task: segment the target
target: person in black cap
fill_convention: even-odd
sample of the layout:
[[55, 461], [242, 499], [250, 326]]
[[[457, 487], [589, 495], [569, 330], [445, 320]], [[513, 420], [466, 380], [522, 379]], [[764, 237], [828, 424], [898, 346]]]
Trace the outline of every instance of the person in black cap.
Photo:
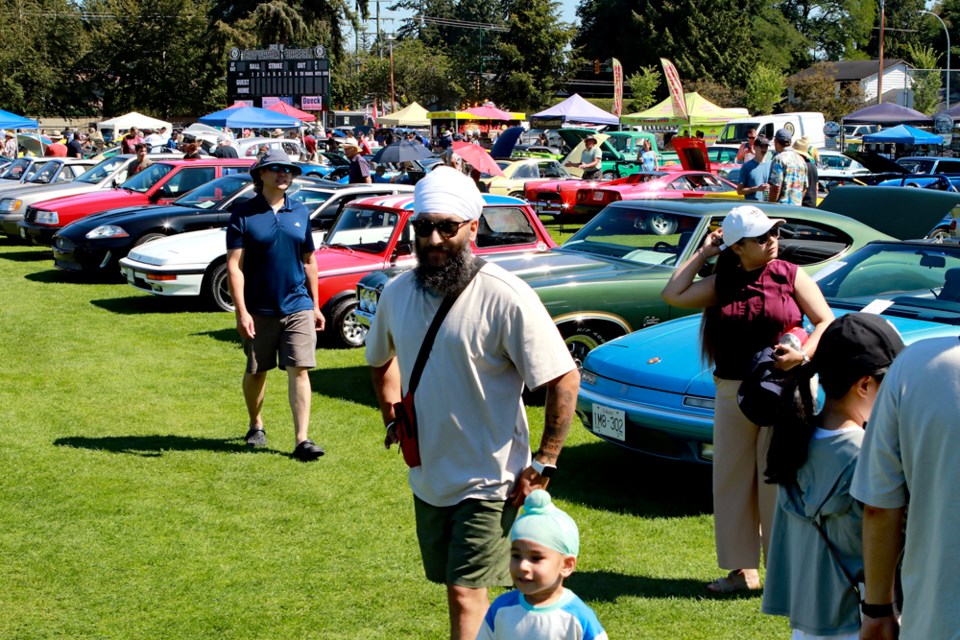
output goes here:
[[266, 436], [261, 414], [267, 371], [279, 365], [288, 375], [289, 397], [297, 441], [293, 456], [302, 461], [315, 460], [325, 452], [308, 438], [311, 392], [308, 370], [316, 366], [316, 332], [324, 329], [325, 320], [317, 303], [317, 267], [314, 255], [315, 250], [308, 210], [302, 203], [287, 196], [287, 191], [301, 171], [283, 151], [275, 150], [260, 159], [250, 171], [257, 196], [233, 206], [226, 234], [228, 283], [235, 304], [238, 331], [243, 339], [247, 362], [243, 390], [250, 421], [245, 440], [249, 446], [266, 446]]
[[182, 149], [184, 153], [183, 159], [188, 160], [197, 159], [201, 159], [199, 140], [193, 134], [185, 133], [182, 140]]
[[[784, 400], [788, 405], [774, 424], [766, 473], [769, 482], [779, 485], [762, 605], [764, 613], [789, 617], [792, 628], [820, 637], [857, 637], [861, 622], [857, 581], [864, 568], [862, 538], [863, 506], [850, 495], [851, 484], [868, 420], [883, 377], [905, 345], [895, 328], [882, 316], [865, 313], [852, 313], [834, 320], [823, 334], [811, 364], [801, 370], [796, 390]], [[814, 416], [815, 403], [811, 378], [816, 372], [825, 395], [823, 410]]]

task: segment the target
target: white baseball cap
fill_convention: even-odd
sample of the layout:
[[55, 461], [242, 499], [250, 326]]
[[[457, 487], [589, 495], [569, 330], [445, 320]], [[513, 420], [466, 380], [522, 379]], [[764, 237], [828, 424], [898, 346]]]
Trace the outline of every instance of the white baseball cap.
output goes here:
[[764, 234], [776, 225], [785, 223], [785, 219], [772, 219], [756, 206], [744, 205], [733, 208], [721, 222], [723, 244], [719, 247], [723, 250], [745, 238], [756, 237]]

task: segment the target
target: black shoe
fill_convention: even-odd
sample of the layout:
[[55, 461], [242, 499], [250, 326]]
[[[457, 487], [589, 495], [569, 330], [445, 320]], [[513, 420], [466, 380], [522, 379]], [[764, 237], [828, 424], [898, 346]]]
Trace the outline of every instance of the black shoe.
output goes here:
[[245, 437], [245, 441], [248, 446], [255, 447], [262, 447], [266, 446], [267, 442], [264, 428], [250, 427]]
[[311, 440], [307, 439], [297, 445], [293, 453], [293, 457], [301, 461], [312, 461], [324, 455], [325, 451]]

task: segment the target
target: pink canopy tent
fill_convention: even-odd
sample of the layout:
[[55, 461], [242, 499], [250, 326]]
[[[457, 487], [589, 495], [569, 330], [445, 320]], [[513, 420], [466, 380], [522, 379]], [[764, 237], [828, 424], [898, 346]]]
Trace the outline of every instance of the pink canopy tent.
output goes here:
[[292, 117], [293, 117], [303, 122], [312, 122], [316, 120], [316, 116], [310, 113], [303, 111], [291, 106], [284, 102], [278, 102], [267, 109]]
[[465, 111], [481, 119], [511, 121], [511, 114], [497, 108], [488, 106], [483, 106], [479, 107], [473, 107]]

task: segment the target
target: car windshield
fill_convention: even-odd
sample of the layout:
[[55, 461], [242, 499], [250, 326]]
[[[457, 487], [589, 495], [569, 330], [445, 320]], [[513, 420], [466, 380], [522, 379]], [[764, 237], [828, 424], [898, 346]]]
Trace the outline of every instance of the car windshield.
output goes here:
[[13, 162], [0, 174], [0, 178], [10, 180], [20, 180], [25, 172], [30, 166], [32, 161], [27, 158], [21, 158]]
[[145, 193], [165, 176], [174, 169], [171, 165], [163, 163], [155, 163], [127, 180], [119, 186], [125, 189]]
[[956, 323], [960, 323], [960, 246], [953, 244], [896, 244], [879, 243], [868, 245], [845, 259], [833, 262], [819, 271], [814, 278], [827, 298], [831, 298], [831, 304], [838, 303], [860, 307], [873, 303], [878, 312], [889, 306], [893, 313], [911, 311], [911, 315], [946, 315]]
[[174, 202], [178, 206], [201, 208], [205, 209], [212, 208], [250, 183], [250, 178], [239, 175], [231, 175], [214, 180], [191, 191]]
[[563, 245], [561, 249], [595, 254], [647, 265], [673, 266], [694, 237], [696, 229], [702, 218], [698, 217], [652, 210], [612, 206], [604, 209]]
[[716, 143], [738, 143], [747, 141], [747, 134], [750, 129], [758, 129], [759, 125], [755, 122], [748, 122], [744, 123], [727, 123]]
[[110, 175], [119, 167], [127, 163], [129, 158], [112, 157], [102, 161], [76, 178], [75, 181], [91, 184], [96, 184], [102, 181]]
[[373, 253], [379, 253], [384, 250], [392, 237], [399, 219], [399, 214], [393, 211], [355, 207], [350, 206], [342, 211], [324, 241], [326, 245], [347, 247], [356, 250]]
[[911, 173], [930, 173], [935, 161], [927, 159], [902, 158], [897, 160], [897, 163]]
[[50, 182], [62, 164], [56, 161], [49, 161], [43, 164], [35, 163], [28, 175], [28, 179], [31, 183], [42, 184], [46, 184]]

